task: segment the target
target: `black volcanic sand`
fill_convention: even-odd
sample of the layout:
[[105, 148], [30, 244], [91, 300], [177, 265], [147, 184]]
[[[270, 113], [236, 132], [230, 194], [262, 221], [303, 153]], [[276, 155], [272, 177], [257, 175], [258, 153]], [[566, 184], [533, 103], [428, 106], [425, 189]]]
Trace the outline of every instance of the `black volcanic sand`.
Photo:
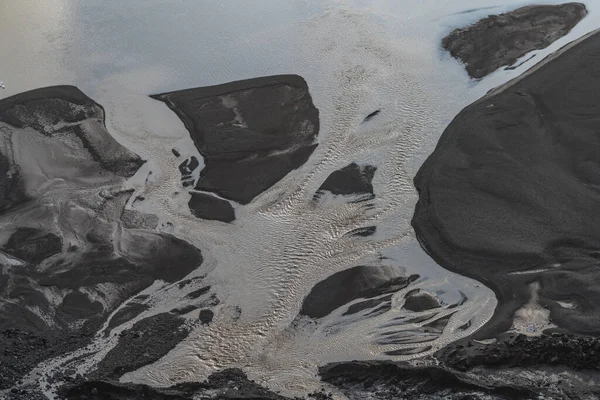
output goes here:
[[204, 158], [205, 166], [195, 187], [199, 191], [214, 192], [223, 198], [246, 204], [259, 194], [305, 163], [316, 147], [315, 140], [319, 130], [318, 110], [314, 106], [305, 80], [298, 75], [280, 75], [233, 82], [215, 86], [190, 89], [155, 95], [151, 97], [164, 102], [183, 120], [197, 148]]
[[[394, 276], [393, 272], [384, 267], [378, 266], [359, 266], [338, 272], [317, 283], [304, 299], [300, 314], [313, 318], [321, 318], [327, 316], [333, 311], [353, 301], [361, 298], [366, 300], [351, 305], [345, 313], [350, 314], [385, 303], [390, 303], [392, 294], [404, 288], [417, 279], [417, 274], [409, 277]], [[390, 308], [390, 304], [386, 304], [388, 308], [382, 307], [382, 312]], [[382, 296], [388, 294], [390, 296]]]
[[499, 301], [494, 317], [477, 335], [482, 338], [509, 329], [514, 312], [530, 300], [532, 283], [538, 283], [539, 303], [549, 310], [551, 322], [571, 332], [600, 335], [600, 268], [600, 213], [600, 142], [597, 131], [600, 112], [600, 34], [596, 33], [570, 48], [521, 79], [467, 107], [461, 111], [444, 132], [434, 152], [423, 165], [414, 180], [420, 196], [412, 224], [424, 248], [439, 264], [451, 270], [478, 280], [494, 290]]
[[[47, 359], [87, 344], [106, 319], [120, 304], [157, 280], [177, 282], [203, 263], [200, 250], [170, 235], [155, 233], [151, 219], [124, 206], [133, 192], [121, 190], [121, 186], [145, 161], [116, 142], [107, 131], [104, 124], [104, 110], [75, 87], [60, 86], [35, 90], [0, 100], [0, 169], [13, 171], [10, 175], [0, 173], [0, 224], [3, 228], [0, 246], [0, 390], [10, 388], [32, 368]], [[144, 310], [138, 304], [138, 309], [117, 314], [111, 328]]]
[[185, 319], [170, 313], [162, 313], [138, 321], [129, 329], [121, 332], [116, 346], [108, 352], [106, 356], [99, 363], [95, 372], [90, 375], [95, 379], [118, 380], [124, 373], [132, 371], [154, 362], [166, 354], [188, 335], [190, 329], [184, 325]]
[[463, 62], [469, 75], [473, 78], [481, 78], [493, 72], [502, 66], [512, 66], [520, 57], [533, 50], [545, 48], [556, 40], [567, 34], [588, 12], [582, 3], [567, 3], [560, 5], [542, 5], [526, 6], [504, 14], [489, 16], [468, 27], [456, 29], [442, 40], [442, 46], [454, 57]]
[[188, 203], [191, 213], [196, 217], [208, 220], [218, 220], [224, 222], [231, 222], [235, 220], [235, 212], [232, 206], [227, 200], [221, 199], [209, 194], [201, 193], [191, 193], [191, 198]]
[[[195, 217], [207, 220], [218, 220], [224, 222], [232, 222], [235, 218], [235, 212], [230, 202], [212, 195], [204, 193], [191, 192], [191, 197], [188, 203], [191, 212]], [[194, 185], [194, 178], [193, 173], [200, 165], [198, 160], [195, 156], [191, 156], [179, 165], [181, 176], [182, 185], [187, 188]], [[174, 155], [178, 157], [181, 155], [175, 150], [173, 150]]]
[[[104, 123], [104, 109], [75, 87], [71, 86], [53, 86], [29, 91], [0, 100], [0, 121], [17, 128], [31, 128], [43, 136], [57, 140], [64, 138], [70, 141], [77, 140], [91, 159], [98, 163], [100, 168], [122, 177], [131, 177], [143, 163], [139, 157], [122, 146], [107, 132]], [[4, 153], [2, 157], [9, 157]]]
[[480, 366], [507, 367], [527, 367], [545, 365], [565, 366], [577, 370], [595, 370], [596, 376], [600, 377], [598, 370], [600, 366], [600, 339], [593, 337], [554, 332], [537, 337], [531, 337], [521, 334], [504, 334], [497, 342], [490, 344], [483, 344], [467, 339], [459, 340], [440, 350], [436, 354], [436, 358], [447, 366], [460, 371], [467, 371]]
[[381, 362], [360, 362], [356, 362], [330, 364], [320, 368], [319, 373], [322, 380], [337, 387], [351, 400], [374, 399], [439, 399], [456, 400], [485, 398], [498, 399], [533, 399], [536, 392], [532, 390], [501, 382], [486, 381], [485, 377], [475, 378], [441, 366], [415, 367], [403, 363]]
[[[561, 399], [591, 399], [600, 396], [598, 368], [600, 353], [600, 345], [597, 339], [556, 333], [534, 339], [519, 335], [508, 336], [501, 344], [484, 346], [469, 339], [459, 341], [436, 353], [435, 359], [425, 359], [436, 364], [416, 366], [401, 362], [397, 363], [381, 361], [336, 363], [321, 367], [318, 372], [322, 380], [336, 387], [351, 400], [442, 399], [448, 400], [495, 399], [501, 400], [550, 398]], [[147, 386], [81, 379], [64, 386], [60, 394], [67, 399], [120, 399], [139, 398], [188, 400], [198, 397], [210, 399], [286, 399], [263, 388], [248, 379], [241, 371], [233, 369], [211, 375], [207, 381], [202, 383], [186, 383], [166, 388], [155, 389]], [[332, 398], [326, 390], [308, 395], [308, 398], [323, 399]], [[564, 368], [559, 365], [572, 365], [574, 368]], [[536, 366], [533, 374], [529, 366]]]
[[324, 191], [328, 191], [335, 195], [355, 195], [366, 194], [368, 198], [372, 198], [374, 193], [373, 191], [372, 180], [377, 168], [370, 165], [360, 166], [356, 163], [352, 163], [347, 166], [330, 174], [320, 187], [315, 196], [318, 198]]
[[406, 296], [405, 301], [403, 308], [415, 312], [419, 312], [440, 307], [440, 305], [437, 299], [429, 294], [421, 291], [422, 290], [418, 289], [408, 293]]
[[103, 400], [107, 399], [116, 400], [142, 399], [163, 400], [191, 400], [200, 398], [205, 399], [240, 400], [244, 399], [285, 400], [288, 399], [270, 391], [249, 380], [241, 370], [231, 369], [212, 374], [205, 383], [185, 383], [165, 388], [153, 388], [143, 385], [136, 385], [102, 381], [82, 381], [64, 387], [61, 391], [60, 395], [67, 400]]

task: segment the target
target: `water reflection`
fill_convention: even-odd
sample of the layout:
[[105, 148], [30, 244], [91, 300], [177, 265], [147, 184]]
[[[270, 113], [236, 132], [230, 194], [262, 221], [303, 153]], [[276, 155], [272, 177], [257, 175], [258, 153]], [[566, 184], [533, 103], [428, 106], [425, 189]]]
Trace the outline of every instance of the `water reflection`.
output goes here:
[[[490, 291], [472, 281], [443, 270], [422, 253], [409, 225], [416, 199], [411, 178], [435, 144], [444, 127], [462, 107], [484, 94], [489, 88], [519, 74], [544, 54], [514, 71], [498, 72], [474, 86], [460, 65], [439, 50], [440, 36], [457, 26], [474, 21], [487, 14], [521, 4], [512, 0], [495, 9], [477, 8], [497, 5], [491, 1], [396, 1], [334, 0], [325, 2], [306, 0], [289, 2], [265, 0], [249, 2], [229, 1], [116, 1], [92, 0], [81, 2], [26, 0], [0, 4], [0, 78], [8, 85], [2, 96], [50, 84], [75, 84], [106, 108], [108, 129], [122, 143], [150, 161], [142, 173], [153, 172], [153, 180], [145, 184], [144, 175], [130, 185], [147, 199], [147, 208], [173, 224], [174, 233], [202, 248], [208, 262], [218, 266], [210, 278], [224, 303], [209, 332], [199, 331], [174, 351], [174, 356], [126, 378], [132, 381], [166, 385], [182, 377], [202, 378], [215, 366], [235, 366], [243, 361], [251, 376], [293, 393], [299, 380], [308, 388], [318, 383], [314, 373], [317, 363], [335, 360], [384, 357], [380, 348], [367, 344], [357, 351], [355, 337], [368, 342], [366, 333], [380, 328], [358, 323], [345, 336], [291, 335], [287, 329], [310, 285], [338, 270], [385, 255], [408, 272], [427, 277], [450, 304], [459, 292], [491, 304]], [[241, 225], [226, 226], [195, 220], [183, 206], [186, 197], [173, 194], [180, 190], [177, 164], [170, 150], [174, 144], [195, 151], [181, 122], [162, 104], [148, 98], [148, 94], [278, 73], [298, 73], [306, 78], [321, 119], [320, 146], [306, 167], [281, 182], [280, 189], [294, 207], [270, 206], [268, 195], [239, 210]], [[374, 183], [378, 207], [366, 217], [378, 223], [376, 243], [359, 255], [352, 243], [334, 264], [324, 257], [319, 265], [299, 256], [291, 274], [279, 245], [283, 242], [302, 253], [303, 245], [296, 235], [301, 231], [305, 238], [321, 237], [324, 221], [343, 231], [348, 209], [331, 202], [329, 210], [309, 208], [301, 195], [309, 199], [328, 174], [353, 160], [378, 165]], [[255, 320], [241, 320], [235, 327], [227, 321], [227, 310], [239, 305], [247, 308]], [[596, 27], [588, 16], [570, 35], [551, 46], [546, 53]], [[251, 277], [257, 264], [265, 274], [271, 273], [272, 288]], [[463, 310], [478, 314], [473, 323], [482, 323], [490, 312], [466, 304]], [[383, 110], [370, 124], [359, 125], [363, 118], [377, 108]], [[335, 238], [325, 238], [318, 243], [328, 255]], [[173, 299], [163, 295], [161, 306], [168, 310]], [[264, 310], [270, 295], [275, 309]], [[227, 343], [230, 337], [241, 338], [237, 343]], [[202, 352], [202, 364], [193, 352]], [[299, 182], [306, 186], [296, 192]], [[290, 359], [292, 353], [303, 360]]]

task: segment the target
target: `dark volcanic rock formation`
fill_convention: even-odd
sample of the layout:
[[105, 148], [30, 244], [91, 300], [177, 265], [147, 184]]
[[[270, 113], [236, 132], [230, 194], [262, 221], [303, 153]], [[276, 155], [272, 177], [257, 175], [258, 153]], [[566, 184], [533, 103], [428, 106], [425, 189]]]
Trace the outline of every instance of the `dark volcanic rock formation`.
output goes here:
[[424, 248], [442, 266], [480, 281], [495, 290], [499, 303], [493, 319], [479, 335], [485, 336], [509, 329], [515, 311], [528, 302], [538, 302], [550, 311], [551, 322], [574, 333], [600, 334], [600, 212], [600, 141], [598, 135], [598, 121], [600, 117], [600, 76], [597, 71], [600, 61], [600, 34], [595, 33], [535, 69], [518, 81], [512, 82], [461, 111], [444, 132], [434, 152], [418, 172], [414, 181], [420, 196], [412, 223]]
[[319, 130], [318, 111], [314, 106], [305, 81], [297, 75], [281, 75], [234, 82], [215, 86], [190, 89], [151, 96], [166, 103], [183, 121], [205, 162], [205, 166], [196, 185], [196, 190], [213, 192], [224, 198], [247, 204], [256, 196], [273, 185], [291, 171], [303, 165], [316, 147], [315, 140]]
[[118, 400], [141, 399], [164, 400], [192, 400], [196, 399], [245, 400], [251, 399], [272, 400], [284, 400], [288, 399], [270, 391], [249, 380], [242, 371], [235, 369], [231, 369], [212, 374], [205, 383], [185, 383], [165, 388], [153, 388], [143, 385], [136, 385], [102, 381], [84, 381], [65, 386], [61, 391], [61, 397], [70, 400], [78, 400], [83, 399], [96, 400], [105, 399]]
[[189, 329], [184, 326], [185, 319], [170, 313], [162, 313], [141, 320], [135, 323], [131, 329], [122, 332], [116, 346], [110, 350], [98, 365], [97, 371], [91, 375], [96, 378], [116, 380], [125, 373], [135, 370], [156, 361], [163, 356], [188, 335]]
[[330, 174], [318, 190], [317, 195], [324, 191], [328, 191], [335, 195], [348, 195], [365, 194], [373, 196], [373, 191], [372, 180], [377, 168], [370, 165], [360, 166], [356, 163], [352, 163], [347, 166]]
[[102, 107], [89, 98], [78, 89], [72, 86], [55, 86], [30, 91], [0, 100], [0, 121], [13, 127], [23, 129], [29, 128], [48, 138], [63, 139], [74, 142], [78, 147], [82, 147], [91, 159], [103, 169], [122, 177], [128, 177], [134, 174], [143, 162], [139, 157], [122, 146], [107, 132], [104, 123], [104, 111]]
[[195, 156], [191, 156], [190, 158], [185, 160], [179, 165], [179, 169], [182, 176], [182, 183], [184, 187], [187, 187], [193, 185], [193, 178], [191, 174], [199, 167], [199, 161]]
[[442, 40], [442, 47], [450, 52], [452, 56], [464, 62], [469, 75], [474, 78], [481, 78], [503, 66], [512, 66], [520, 57], [533, 50], [545, 48], [553, 42], [568, 33], [588, 12], [582, 3], [567, 3], [560, 5], [542, 5], [528, 6], [503, 14], [489, 16], [468, 27], [454, 30]]
[[191, 198], [188, 203], [191, 213], [196, 217], [208, 220], [217, 220], [225, 222], [232, 222], [235, 218], [235, 211], [229, 202], [223, 199], [220, 199], [212, 195], [203, 193], [192, 193]]
[[323, 381], [336, 386], [351, 400], [368, 399], [390, 400], [395, 399], [439, 399], [458, 400], [483, 398], [500, 399], [533, 399], [537, 391], [502, 382], [487, 381], [485, 377], [475, 378], [441, 366], [419, 367], [414, 367], [407, 364], [386, 362], [353, 362], [332, 364], [320, 368], [319, 373]]
[[[120, 304], [156, 281], [176, 282], [201, 265], [202, 257], [198, 249], [177, 238], [148, 229], [149, 219], [134, 210], [123, 210], [132, 192], [122, 190], [122, 184], [144, 163], [141, 159], [114, 140], [104, 127], [104, 110], [75, 87], [60, 86], [35, 90], [0, 100], [0, 169], [11, 170], [10, 176], [0, 173], [0, 307], [0, 390], [10, 387], [39, 363], [87, 344], [106, 319]], [[138, 304], [138, 309], [117, 313], [110, 325], [111, 329], [144, 310], [144, 306]]]
[[440, 305], [437, 299], [429, 294], [418, 289], [407, 294], [403, 308], [411, 311], [418, 312], [427, 310], [439, 307]]
[[[408, 277], [398, 276], [397, 271], [391, 267], [375, 266], [358, 266], [334, 274], [314, 286], [304, 300], [300, 313], [313, 318], [321, 318], [329, 314], [336, 309], [354, 300], [362, 298], [366, 301], [352, 304], [346, 313], [354, 313], [367, 308], [371, 308], [390, 300], [392, 294], [402, 289], [419, 277], [415, 275]], [[390, 296], [382, 296], [386, 294]]]
[[62, 239], [53, 233], [46, 233], [40, 229], [32, 228], [26, 228], [20, 227], [12, 234], [3, 250], [26, 262], [33, 263], [38, 263], [49, 257], [62, 251]]
[[436, 353], [436, 358], [448, 366], [460, 371], [467, 371], [479, 366], [510, 367], [527, 367], [545, 365], [554, 365], [567, 366], [575, 369], [598, 370], [600, 365], [600, 340], [594, 337], [574, 335], [555, 332], [541, 337], [529, 337], [521, 334], [503, 335], [499, 341], [491, 344], [482, 344], [468, 340], [462, 340], [454, 343]]

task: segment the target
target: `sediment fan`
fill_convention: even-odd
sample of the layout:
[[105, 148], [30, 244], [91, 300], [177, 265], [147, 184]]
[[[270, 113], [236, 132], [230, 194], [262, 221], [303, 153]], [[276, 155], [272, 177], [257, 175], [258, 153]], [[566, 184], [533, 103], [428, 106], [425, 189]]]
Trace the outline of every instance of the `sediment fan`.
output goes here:
[[[271, 376], [258, 384], [232, 365], [247, 367], [250, 361], [260, 360], [268, 370], [291, 375], [287, 382], [304, 377], [323, 380], [328, 390], [307, 394], [311, 398], [387, 399], [406, 398], [596, 398], [600, 349], [598, 267], [600, 233], [595, 215], [600, 185], [600, 142], [597, 138], [600, 33], [596, 33], [461, 111], [445, 131], [437, 147], [414, 179], [420, 196], [412, 224], [424, 249], [441, 265], [495, 289], [499, 304], [491, 321], [474, 314], [476, 308], [492, 305], [493, 296], [454, 289], [449, 281], [429, 282], [418, 274], [411, 274], [381, 250], [390, 243], [377, 218], [380, 195], [375, 184], [382, 165], [345, 159], [344, 142], [333, 147], [343, 160], [321, 168], [322, 179], [315, 184], [300, 173], [321, 148], [319, 115], [304, 79], [296, 75], [278, 75], [154, 95], [181, 118], [198, 153], [190, 157], [173, 148], [174, 163], [177, 189], [189, 194], [187, 222], [229, 233], [238, 227], [246, 240], [244, 249], [234, 243], [224, 260], [251, 259], [250, 268], [230, 268], [250, 293], [223, 293], [219, 285], [232, 276], [215, 274], [215, 254], [159, 229], [159, 218], [133, 206], [145, 201], [126, 185], [146, 162], [119, 143], [106, 131], [104, 109], [72, 85], [42, 88], [0, 100], [0, 304], [0, 395], [9, 399], [131, 399], [290, 399], [271, 389]], [[513, 68], [519, 58], [567, 34], [588, 13], [581, 3], [521, 8], [452, 32], [441, 45], [465, 63], [467, 73], [478, 80], [502, 67]], [[309, 377], [298, 349], [322, 353], [328, 363], [340, 354], [371, 361], [335, 362], [321, 366]], [[386, 109], [370, 109], [357, 119], [361, 128], [377, 122]], [[277, 186], [298, 172], [298, 189], [286, 193]], [[311, 247], [298, 249], [292, 241], [300, 234]], [[270, 359], [266, 348], [278, 350], [288, 358]], [[253, 207], [256, 225], [249, 226], [246, 207]], [[227, 298], [264, 300], [229, 303]], [[372, 138], [352, 138], [356, 143], [371, 143]], [[203, 367], [215, 372], [200, 380]], [[311, 279], [304, 293], [297, 283]]]

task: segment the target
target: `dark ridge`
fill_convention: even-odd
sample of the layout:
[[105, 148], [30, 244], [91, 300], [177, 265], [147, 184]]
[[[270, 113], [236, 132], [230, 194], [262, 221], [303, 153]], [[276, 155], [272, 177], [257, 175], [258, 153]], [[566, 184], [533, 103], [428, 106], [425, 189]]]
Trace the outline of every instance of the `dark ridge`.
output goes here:
[[364, 118], [363, 122], [366, 122], [370, 120], [381, 112], [381, 111], [382, 110], [378, 109], [369, 114]]
[[425, 352], [431, 350], [432, 346], [422, 346], [420, 347], [410, 348], [394, 350], [390, 351], [386, 351], [385, 354], [391, 356], [401, 356], [417, 354]]
[[293, 400], [281, 396], [262, 387], [247, 378], [245, 374], [239, 369], [229, 369], [212, 374], [206, 382], [184, 383], [165, 388], [154, 388], [144, 385], [138, 385], [115, 382], [99, 381], [83, 381], [72, 383], [61, 388], [59, 395], [66, 400], [79, 400], [83, 399], [94, 400], [123, 400], [138, 399], [161, 400], [194, 400], [199, 398], [229, 400]]
[[530, 337], [520, 334], [505, 334], [495, 343], [484, 345], [468, 339], [458, 341], [436, 352], [436, 357], [446, 365], [460, 371], [467, 371], [480, 366], [503, 368], [512, 367], [538, 367], [542, 365], [567, 366], [576, 370], [597, 370], [600, 363], [600, 339], [595, 337], [575, 335], [556, 332], [551, 334], [534, 337]]
[[[304, 299], [300, 314], [313, 318], [321, 318], [329, 314], [336, 309], [354, 300], [362, 298], [370, 298], [398, 291], [407, 286], [417, 278], [413, 276], [407, 277], [398, 276], [394, 269], [377, 266], [357, 266], [334, 274], [316, 284]], [[363, 306], [354, 305], [352, 312]], [[381, 303], [386, 299], [379, 299]]]
[[368, 165], [360, 166], [356, 163], [352, 163], [347, 166], [330, 174], [329, 176], [320, 187], [318, 192], [323, 191], [328, 191], [335, 195], [373, 194], [372, 180], [377, 169], [375, 166]]
[[350, 305], [347, 310], [343, 315], [344, 316], [355, 314], [361, 311], [375, 307], [382, 303], [390, 302], [392, 295], [389, 295], [378, 298], [366, 300]]
[[418, 312], [427, 310], [439, 307], [440, 305], [437, 299], [427, 293], [421, 292], [418, 290], [412, 292], [407, 295], [404, 303], [403, 308], [414, 312]]
[[[600, 224], [598, 209], [600, 202], [600, 142], [597, 131], [600, 114], [600, 76], [597, 72], [600, 61], [600, 34], [595, 33], [542, 64], [520, 79], [509, 84], [462, 110], [445, 130], [435, 150], [420, 169], [414, 181], [420, 196], [412, 224], [424, 249], [443, 267], [478, 280], [495, 291], [499, 302], [492, 320], [475, 335], [482, 338], [510, 329], [515, 311], [529, 301], [535, 291], [540, 304], [550, 310], [550, 318], [553, 323], [573, 333], [600, 335], [600, 271], [598, 267], [600, 248]], [[572, 301], [575, 307], [563, 307], [561, 301]]]
[[195, 299], [209, 292], [211, 286], [207, 286], [193, 291], [187, 294], [186, 297], [187, 298], [191, 299]]
[[493, 395], [497, 399], [533, 399], [536, 392], [529, 389], [511, 385], [497, 384], [493, 385], [484, 378], [476, 379], [444, 367], [414, 367], [407, 364], [387, 362], [360, 362], [356, 361], [348, 363], [335, 363], [319, 368], [319, 374], [324, 382], [334, 385], [351, 399], [371, 398], [386, 399], [435, 398], [439, 396], [448, 399], [481, 398], [487, 395]]
[[512, 66], [520, 57], [533, 50], [545, 48], [558, 39], [566, 35], [582, 19], [587, 15], [586, 6], [580, 3], [567, 3], [560, 5], [540, 5], [526, 6], [507, 13], [487, 17], [468, 27], [456, 29], [442, 40], [442, 46], [455, 58], [463, 62], [468, 73], [473, 78], [482, 78], [503, 66]]
[[290, 172], [304, 164], [317, 146], [314, 142], [319, 130], [318, 112], [313, 103], [304, 79], [296, 75], [280, 75], [233, 82], [215, 86], [190, 89], [150, 96], [166, 103], [183, 121], [200, 153], [204, 156], [205, 164], [195, 188], [200, 191], [214, 192], [221, 197], [245, 204], [280, 180]]
[[212, 320], [214, 316], [214, 312], [212, 310], [206, 309], [202, 309], [199, 314], [199, 318], [202, 324], [208, 324], [213, 321]]
[[173, 154], [177, 157], [180, 157], [181, 154], [177, 150], [173, 148], [174, 149], [171, 149]]
[[95, 379], [108, 379], [115, 380], [127, 372], [135, 370], [156, 361], [166, 354], [188, 335], [189, 329], [184, 326], [185, 319], [170, 313], [162, 313], [141, 320], [135, 323], [131, 329], [122, 332], [117, 345], [98, 363], [97, 370], [92, 373]]
[[21, 177], [21, 172], [20, 170], [7, 155], [5, 155], [0, 152], [0, 212], [3, 212], [11, 208], [22, 204], [30, 200], [25, 192], [24, 183]]
[[351, 235], [358, 236], [367, 237], [373, 235], [376, 231], [376, 226], [370, 226], [368, 227], [358, 228], [350, 232]]
[[182, 175], [183, 176], [191, 174], [195, 169], [199, 167], [199, 163], [198, 159], [194, 156], [191, 156], [191, 157], [185, 160], [179, 165], [179, 169]]
[[100, 315], [104, 310], [102, 304], [98, 301], [91, 301], [85, 294], [78, 290], [75, 290], [66, 295], [63, 299], [62, 303], [58, 309], [65, 314], [73, 316], [76, 319], [89, 318], [96, 315]]
[[27, 374], [33, 367], [47, 359], [58, 356], [86, 345], [91, 339], [93, 332], [64, 334], [66, 332], [58, 332], [52, 333], [41, 329], [35, 332], [30, 332], [13, 328], [0, 330], [0, 390], [9, 389]]
[[197, 309], [198, 307], [194, 305], [187, 305], [173, 310], [171, 311], [175, 313], [178, 315], [184, 315], [189, 313]]
[[199, 193], [192, 193], [188, 205], [192, 214], [198, 218], [209, 220], [216, 220], [228, 223], [235, 220], [235, 211], [232, 206], [227, 200], [221, 199], [209, 194]]
[[107, 334], [115, 327], [120, 325], [126, 322], [131, 320], [143, 312], [149, 309], [149, 306], [135, 301], [131, 301], [120, 309], [117, 313], [114, 314], [110, 321], [106, 330]]
[[[93, 159], [105, 169], [123, 177], [131, 177], [144, 162], [139, 157], [122, 146], [106, 131], [104, 110], [102, 106], [95, 102], [74, 86], [54, 86], [37, 89], [22, 93], [0, 100], [0, 121], [7, 123], [18, 128], [30, 127], [42, 134], [51, 137], [58, 133], [70, 135], [77, 137]], [[99, 129], [91, 132], [81, 127], [84, 121], [98, 125]], [[56, 127], [60, 122], [69, 123], [58, 128]]]
[[179, 289], [183, 288], [184, 287], [197, 281], [200, 281], [205, 277], [203, 276], [199, 277], [195, 277], [183, 280], [177, 283]]
[[[75, 87], [59, 86], [34, 90], [0, 100], [0, 118], [3, 123], [0, 147], [0, 210], [4, 221], [10, 221], [15, 230], [3, 246], [3, 255], [25, 261], [0, 270], [0, 388], [19, 395], [25, 390], [31, 399], [35, 390], [24, 389], [19, 382], [36, 365], [86, 346], [108, 317], [124, 301], [134, 296], [138, 304], [142, 299], [135, 295], [157, 280], [176, 283], [202, 264], [202, 255], [197, 248], [177, 238], [153, 231], [152, 217], [124, 209], [133, 191], [122, 190], [121, 185], [144, 163], [139, 157], [122, 146], [108, 133], [104, 124], [104, 110]], [[32, 176], [36, 184], [55, 177], [62, 179], [60, 191], [40, 184], [33, 193], [25, 193], [23, 188], [33, 186], [25, 180]], [[25, 160], [23, 153], [36, 161], [41, 172], [25, 175], [18, 174]], [[139, 314], [139, 309], [126, 307], [114, 316], [113, 324]], [[26, 127], [35, 140], [15, 141], [10, 138], [21, 133], [17, 129]], [[49, 371], [56, 383], [67, 379], [70, 371]], [[61, 149], [51, 157], [41, 153], [50, 150]], [[30, 142], [47, 145], [29, 148]], [[25, 147], [15, 148], [18, 143]]]
[[27, 262], [36, 264], [62, 251], [62, 239], [55, 234], [43, 231], [39, 229], [23, 227], [20, 227], [12, 234], [3, 250], [13, 256]]

